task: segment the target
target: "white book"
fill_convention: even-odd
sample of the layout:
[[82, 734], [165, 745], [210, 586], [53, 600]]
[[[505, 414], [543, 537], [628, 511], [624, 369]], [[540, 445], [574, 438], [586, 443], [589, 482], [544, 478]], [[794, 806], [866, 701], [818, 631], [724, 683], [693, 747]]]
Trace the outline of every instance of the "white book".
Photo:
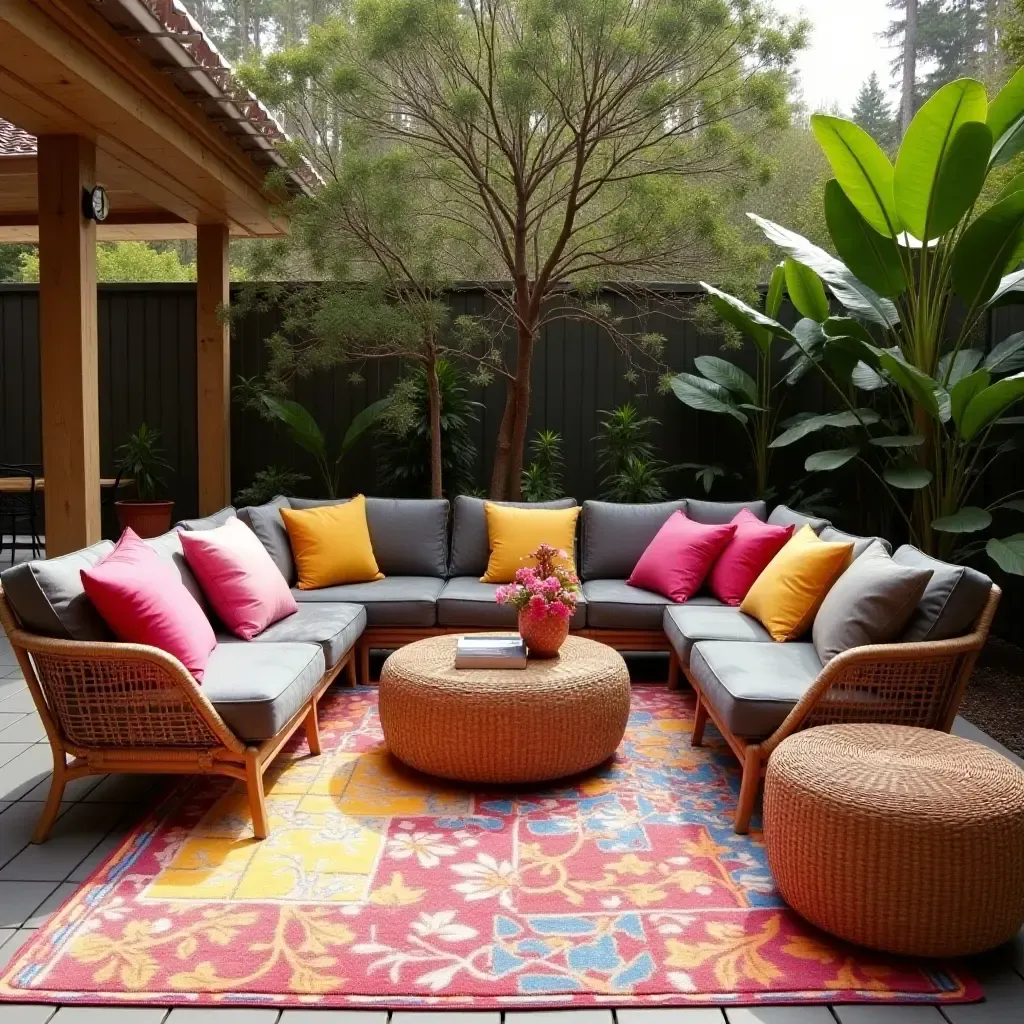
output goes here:
[[527, 664], [527, 654], [525, 644], [520, 636], [490, 636], [477, 634], [460, 638], [457, 644], [455, 664], [455, 668], [525, 668]]

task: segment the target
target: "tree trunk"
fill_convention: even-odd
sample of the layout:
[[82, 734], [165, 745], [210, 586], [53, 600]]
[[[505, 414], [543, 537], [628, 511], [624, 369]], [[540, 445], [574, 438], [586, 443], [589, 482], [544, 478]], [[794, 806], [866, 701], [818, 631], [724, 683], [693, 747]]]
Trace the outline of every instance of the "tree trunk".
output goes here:
[[489, 494], [490, 498], [497, 501], [506, 499], [512, 437], [516, 405], [516, 379], [509, 379], [506, 384], [506, 400], [498, 433]]
[[905, 9], [906, 13], [903, 54], [903, 75], [901, 105], [901, 133], [905, 134], [914, 116], [915, 110], [918, 0], [905, 0]]
[[430, 441], [430, 458], [431, 498], [443, 498], [441, 404], [441, 397], [435, 355], [431, 349], [425, 367], [427, 386]]
[[517, 501], [521, 500], [522, 478], [530, 407], [532, 359], [535, 337], [534, 331], [528, 326], [520, 325], [518, 339], [514, 416], [508, 472], [508, 498]]

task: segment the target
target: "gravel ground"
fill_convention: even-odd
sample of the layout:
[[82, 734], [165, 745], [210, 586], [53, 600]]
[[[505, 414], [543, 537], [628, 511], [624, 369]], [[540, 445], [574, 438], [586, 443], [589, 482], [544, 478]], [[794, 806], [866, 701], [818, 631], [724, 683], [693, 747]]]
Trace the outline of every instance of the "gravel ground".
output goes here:
[[963, 717], [986, 732], [1019, 756], [1024, 757], [1024, 649], [993, 636], [980, 656], [960, 710]]

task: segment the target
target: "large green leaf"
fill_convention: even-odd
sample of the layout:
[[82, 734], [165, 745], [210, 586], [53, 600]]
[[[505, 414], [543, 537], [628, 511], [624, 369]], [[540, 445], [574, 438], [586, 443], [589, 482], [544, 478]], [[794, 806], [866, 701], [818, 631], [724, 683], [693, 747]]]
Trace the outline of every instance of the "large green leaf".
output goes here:
[[893, 326], [899, 323], [899, 315], [895, 305], [888, 299], [882, 297], [860, 280], [841, 262], [800, 235], [755, 214], [748, 213], [748, 217], [760, 228], [767, 238], [795, 260], [814, 271], [828, 285], [839, 302], [852, 314], [883, 326]]
[[938, 422], [947, 422], [951, 414], [949, 394], [940, 383], [907, 362], [901, 356], [888, 351], [883, 351], [878, 358], [884, 372], [907, 393], [915, 403], [925, 409], [932, 418]]
[[784, 264], [787, 290], [793, 305], [802, 316], [820, 323], [829, 317], [830, 313], [829, 301], [821, 281], [817, 274], [802, 264], [792, 259], [787, 259]]
[[792, 340], [792, 334], [773, 318], [769, 317], [738, 299], [704, 282], [700, 282], [700, 286], [708, 294], [711, 304], [722, 318], [752, 338], [763, 351], [767, 351], [773, 335]]
[[301, 404], [293, 400], [264, 395], [263, 400], [268, 410], [285, 424], [293, 441], [305, 450], [317, 457], [322, 458], [326, 456], [326, 443], [323, 433], [310, 412]]
[[1019, 575], [1024, 575], [1024, 534], [1017, 534], [1003, 539], [991, 538], [986, 545], [986, 551], [1002, 570], [1010, 574]]
[[864, 219], [835, 179], [830, 179], [826, 184], [824, 206], [827, 226], [837, 252], [850, 271], [861, 281], [880, 295], [891, 298], [902, 294], [908, 285], [896, 240], [879, 233]]
[[367, 431], [383, 417], [390, 404], [390, 398], [385, 398], [374, 402], [362, 409], [351, 421], [342, 442], [340, 455], [344, 456], [360, 439]]
[[748, 421], [747, 416], [735, 406], [728, 390], [712, 381], [687, 373], [680, 373], [671, 379], [670, 386], [677, 398], [692, 409], [730, 416], [745, 425]]
[[1024, 143], [1024, 134], [1021, 130], [1024, 125], [1024, 68], [1020, 68], [991, 102], [988, 109], [987, 123], [995, 140], [992, 153], [992, 163], [999, 166], [1016, 156]]
[[758, 401], [757, 382], [739, 366], [718, 357], [705, 355], [695, 358], [694, 363], [703, 376], [732, 392], [745, 396], [752, 404]]
[[943, 160], [935, 186], [928, 229], [928, 239], [939, 238], [955, 227], [974, 205], [980, 195], [986, 179], [992, 146], [992, 134], [987, 126], [974, 120], [960, 126], [953, 138], [948, 152]]
[[937, 379], [948, 388], [955, 386], [962, 379], [975, 371], [982, 359], [983, 353], [975, 349], [958, 349], [955, 354], [948, 353], [939, 360]]
[[797, 383], [818, 360], [825, 337], [820, 324], [809, 318], [803, 318], [793, 327], [794, 343], [782, 358], [794, 360], [793, 365], [787, 373], [785, 379], [786, 383], [790, 385]]
[[858, 455], [860, 450], [858, 446], [852, 446], [843, 449], [822, 451], [809, 456], [805, 461], [805, 471], [810, 472], [816, 472], [831, 471], [840, 468], [848, 463]]
[[991, 299], [999, 286], [1005, 270], [1016, 261], [1013, 257], [1024, 241], [1024, 192], [1016, 192], [989, 209], [974, 221], [958, 241], [953, 255], [952, 270], [952, 281], [954, 289], [969, 309], [975, 309]]
[[773, 270], [769, 283], [766, 299], [765, 312], [770, 318], [777, 319], [780, 311], [785, 294], [785, 263], [780, 263]]
[[974, 371], [959, 381], [950, 389], [951, 416], [959, 431], [961, 427], [964, 412], [975, 396], [990, 385], [991, 379], [989, 372], [984, 369]]
[[1024, 171], [1014, 176], [1003, 188], [995, 198], [994, 202], [997, 203], [1018, 191], [1024, 191]]
[[1024, 373], [1019, 373], [994, 383], [980, 391], [974, 396], [964, 411], [960, 428], [960, 433], [965, 440], [971, 440], [983, 429], [997, 419], [1013, 404], [1024, 397]]
[[990, 512], [978, 507], [968, 506], [951, 515], [932, 520], [932, 528], [940, 532], [959, 534], [979, 532], [986, 529], [991, 525], [993, 517]]
[[990, 307], [1011, 303], [1018, 301], [1015, 296], [1024, 290], [1024, 270], [1017, 270], [1002, 278], [994, 294], [985, 306]]
[[919, 490], [925, 488], [931, 483], [933, 476], [930, 470], [917, 466], [906, 466], [902, 467], [887, 467], [883, 472], [883, 477], [890, 486], [906, 490]]
[[851, 121], [830, 115], [816, 114], [811, 117], [811, 127], [831, 166], [839, 184], [853, 205], [874, 230], [891, 238], [899, 233], [900, 226], [893, 195], [894, 169], [888, 157], [868, 133]]
[[872, 409], [861, 409], [855, 411], [851, 410], [835, 413], [807, 416], [802, 418], [787, 429], [770, 443], [769, 447], [774, 448], [784, 447], [820, 430], [831, 428], [844, 429], [860, 426], [870, 426], [880, 421], [880, 415]]
[[1017, 332], [995, 345], [983, 361], [982, 366], [994, 373], [1010, 373], [1024, 369], [1024, 332]]
[[902, 435], [898, 436], [886, 436], [876, 437], [871, 439], [871, 444], [883, 448], [895, 448], [906, 449], [919, 446], [925, 443], [926, 439], [923, 435]]
[[[938, 237], [955, 224], [959, 217], [947, 224], [950, 210], [940, 205], [940, 200], [950, 195], [944, 189], [940, 197], [938, 186], [944, 163], [953, 151], [953, 142], [962, 126], [971, 122], [985, 122], [988, 112], [987, 99], [983, 85], [973, 79], [959, 79], [938, 90], [920, 109], [906, 132], [897, 159], [894, 178], [895, 205], [899, 219], [911, 235], [923, 241]], [[977, 197], [970, 195], [968, 205]]]

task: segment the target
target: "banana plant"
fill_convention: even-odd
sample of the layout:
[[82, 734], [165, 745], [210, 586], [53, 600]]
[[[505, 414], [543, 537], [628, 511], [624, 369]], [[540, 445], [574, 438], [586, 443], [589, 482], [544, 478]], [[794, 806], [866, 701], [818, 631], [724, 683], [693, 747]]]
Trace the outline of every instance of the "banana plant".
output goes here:
[[[993, 306], [1016, 300], [1024, 285], [1024, 173], [1000, 187], [993, 174], [1024, 150], [1024, 72], [1022, 68], [990, 103], [982, 83], [963, 78], [938, 90], [923, 106], [907, 130], [894, 165], [871, 135], [850, 121], [826, 114], [811, 117], [812, 129], [834, 173], [824, 192], [824, 216], [838, 259], [787, 228], [750, 214], [767, 238], [785, 253], [788, 292], [802, 318], [791, 330], [780, 324], [770, 308], [764, 313], [708, 285], [703, 286], [719, 314], [761, 345], [776, 337], [790, 344], [794, 375], [816, 366], [836, 395], [840, 412], [805, 418], [769, 443], [774, 450], [830, 428], [843, 430], [847, 444], [808, 456], [807, 471], [832, 472], [857, 460], [868, 468], [906, 521], [911, 538], [925, 550], [947, 557], [965, 557], [983, 548], [1004, 571], [1024, 575], [1024, 533], [984, 541], [997, 509], [1024, 511], [1017, 490], [983, 506], [977, 500], [981, 479], [1015, 445], [1011, 429], [1022, 421], [1007, 415], [1024, 394], [1024, 334], [1011, 335], [984, 354], [969, 343]], [[962, 320], [949, 315], [956, 299], [964, 312]], [[827, 293], [843, 310], [837, 316]], [[991, 203], [981, 197], [999, 190]]]
[[[769, 492], [769, 475], [773, 451], [770, 445], [780, 409], [775, 405], [772, 375], [772, 332], [746, 325], [742, 331], [755, 342], [756, 373], [753, 377], [736, 364], [717, 356], [703, 355], [695, 358], [694, 365], [700, 374], [680, 373], [671, 378], [670, 387], [679, 400], [692, 409], [730, 417], [742, 426], [747, 436], [750, 449], [758, 497], [767, 497]], [[772, 274], [766, 301], [766, 309], [770, 317], [777, 318], [786, 290], [786, 266], [780, 264]], [[707, 491], [714, 480], [716, 467], [703, 467], [708, 473], [702, 478]], [[827, 299], [822, 288], [821, 294], [827, 308]]]

